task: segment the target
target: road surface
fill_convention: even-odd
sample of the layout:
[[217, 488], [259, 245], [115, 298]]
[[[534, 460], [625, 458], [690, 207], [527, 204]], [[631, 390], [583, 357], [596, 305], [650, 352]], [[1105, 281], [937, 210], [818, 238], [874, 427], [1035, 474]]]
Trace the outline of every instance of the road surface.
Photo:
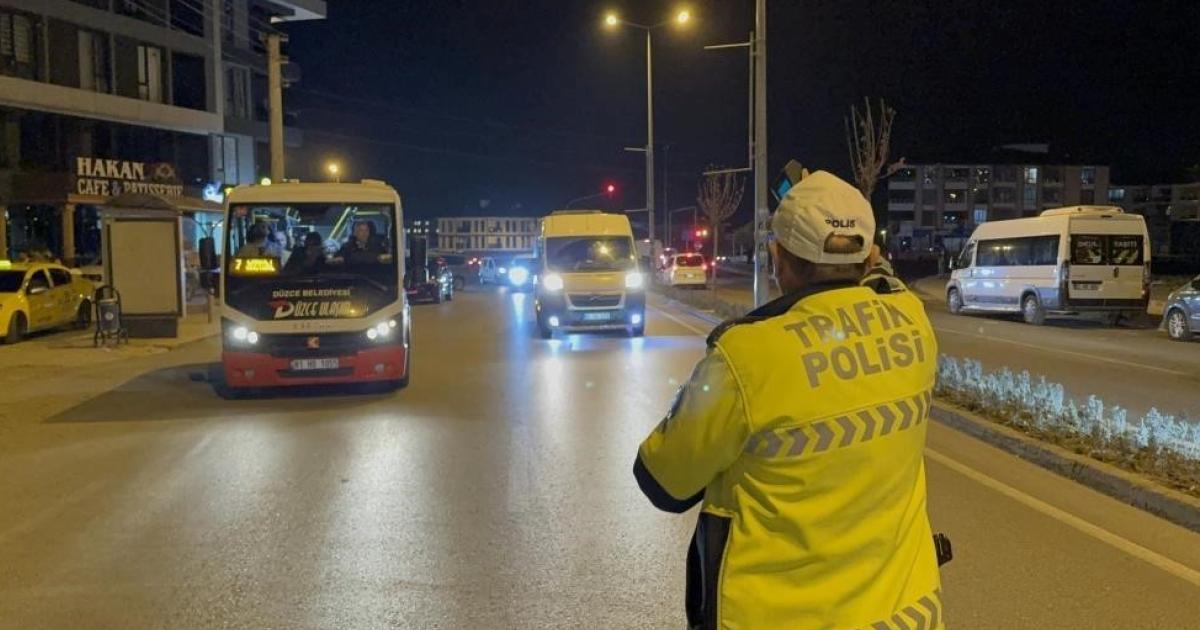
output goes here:
[[[696, 516], [657, 513], [639, 493], [630, 471], [637, 443], [656, 424], [678, 385], [702, 354], [705, 325], [680, 313], [651, 308], [646, 339], [576, 336], [549, 342], [536, 339], [529, 296], [481, 288], [459, 294], [451, 304], [416, 307], [413, 385], [394, 395], [330, 392], [230, 402], [188, 378], [218, 356], [214, 339], [107, 371], [116, 388], [71, 398], [75, 372], [65, 370], [48, 383], [17, 393], [23, 412], [4, 416], [0, 441], [0, 628], [682, 628], [683, 555]], [[936, 528], [952, 535], [958, 557], [943, 572], [946, 613], [953, 629], [1194, 627], [1200, 616], [1200, 536], [1135, 510], [936, 424], [931, 426], [928, 454], [931, 514]]]
[[[1200, 422], [1200, 343], [1184, 343], [1173, 341], [1154, 327], [1157, 323], [1148, 319], [1114, 328], [1103, 324], [1097, 319], [1050, 319], [1044, 326], [1036, 327], [1021, 323], [1016, 317], [981, 315], [951, 315], [940, 295], [942, 283], [922, 281], [920, 286], [926, 289], [926, 307], [938, 335], [941, 352], [952, 357], [977, 359], [989, 371], [1006, 367], [1015, 371], [1025, 370], [1064, 385], [1067, 394], [1081, 401], [1094, 394], [1110, 405], [1119, 405], [1129, 410], [1131, 419], [1139, 417], [1153, 407], [1164, 413], [1189, 416]], [[718, 293], [723, 299], [736, 303], [750, 304], [752, 300], [748, 278], [736, 276], [721, 278]]]

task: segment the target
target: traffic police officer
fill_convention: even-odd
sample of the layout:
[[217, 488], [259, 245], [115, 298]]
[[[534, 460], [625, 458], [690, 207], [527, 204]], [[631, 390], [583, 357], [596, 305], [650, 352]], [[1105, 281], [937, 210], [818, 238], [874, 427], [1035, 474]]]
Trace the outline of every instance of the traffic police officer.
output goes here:
[[827, 172], [816, 172], [789, 189], [773, 220], [771, 250], [783, 296], [740, 319], [722, 324], [709, 337], [707, 354], [677, 397], [669, 414], [641, 445], [633, 471], [641, 489], [658, 508], [678, 513], [703, 503], [688, 557], [686, 605], [690, 627], [708, 629], [943, 629], [938, 560], [926, 510], [926, 485], [923, 455], [937, 356], [936, 340], [920, 300], [895, 279], [867, 269], [875, 227], [871, 206], [855, 188]]

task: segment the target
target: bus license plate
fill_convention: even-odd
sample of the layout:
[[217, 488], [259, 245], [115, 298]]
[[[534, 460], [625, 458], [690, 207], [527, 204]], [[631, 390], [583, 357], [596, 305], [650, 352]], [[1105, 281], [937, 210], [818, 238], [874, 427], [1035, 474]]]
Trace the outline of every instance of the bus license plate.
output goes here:
[[339, 358], [322, 358], [320, 359], [295, 359], [291, 361], [291, 369], [297, 371], [324, 370], [339, 369]]
[[589, 312], [583, 314], [583, 320], [591, 322], [598, 321], [609, 321], [612, 317], [612, 313], [608, 312]]

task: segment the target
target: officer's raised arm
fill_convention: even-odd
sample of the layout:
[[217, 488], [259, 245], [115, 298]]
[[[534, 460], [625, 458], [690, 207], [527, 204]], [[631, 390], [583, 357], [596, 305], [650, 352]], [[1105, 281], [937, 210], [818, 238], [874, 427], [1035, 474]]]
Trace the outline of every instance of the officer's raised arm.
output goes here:
[[742, 450], [749, 434], [742, 393], [737, 380], [723, 354], [718, 348], [714, 348], [696, 367], [690, 380], [680, 391], [670, 411], [658, 426], [641, 444], [634, 467], [634, 473], [640, 488], [655, 506], [662, 510], [677, 513], [685, 511], [701, 500], [705, 487], [734, 461]]

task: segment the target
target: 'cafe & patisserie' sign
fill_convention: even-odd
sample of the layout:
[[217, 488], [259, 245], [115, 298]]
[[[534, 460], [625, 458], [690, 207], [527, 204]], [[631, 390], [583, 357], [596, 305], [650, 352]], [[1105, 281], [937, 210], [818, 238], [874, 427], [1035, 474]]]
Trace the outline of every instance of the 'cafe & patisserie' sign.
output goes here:
[[77, 157], [75, 161], [75, 193], [82, 195], [90, 195], [110, 197], [125, 194], [147, 194], [168, 197], [183, 196], [183, 186], [176, 174], [175, 167], [168, 163], [155, 163], [87, 157]]

